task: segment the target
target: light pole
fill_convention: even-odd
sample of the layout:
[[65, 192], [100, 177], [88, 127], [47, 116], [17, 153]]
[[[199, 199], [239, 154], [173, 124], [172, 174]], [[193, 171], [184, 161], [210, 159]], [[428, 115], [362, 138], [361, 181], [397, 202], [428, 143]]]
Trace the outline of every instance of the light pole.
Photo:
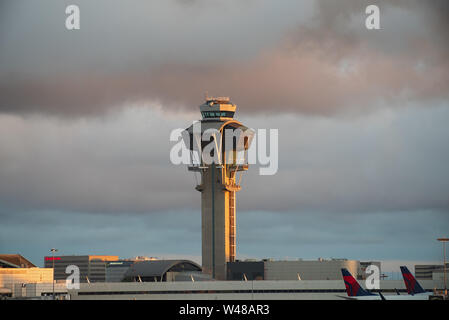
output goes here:
[[445, 260], [446, 254], [445, 243], [449, 241], [449, 238], [438, 238], [437, 240], [443, 243], [443, 267], [444, 285], [444, 290], [445, 296], [447, 293], [446, 276], [446, 264]]
[[53, 273], [52, 286], [53, 300], [55, 300], [55, 292], [54, 288], [55, 276], [55, 269], [54, 262], [55, 258], [54, 255], [56, 251], [57, 253], [58, 249], [54, 248], [53, 247], [50, 251], [52, 252], [52, 259]]

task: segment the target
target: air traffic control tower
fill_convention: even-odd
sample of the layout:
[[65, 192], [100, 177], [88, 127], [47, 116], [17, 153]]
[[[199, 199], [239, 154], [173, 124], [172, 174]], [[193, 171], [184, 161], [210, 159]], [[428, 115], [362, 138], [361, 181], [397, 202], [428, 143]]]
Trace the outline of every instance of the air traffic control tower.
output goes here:
[[[207, 98], [200, 108], [202, 119], [191, 126], [185, 131], [189, 134], [184, 137], [184, 141], [189, 140], [188, 144], [193, 160], [188, 171], [193, 171], [196, 177], [196, 188], [201, 194], [202, 232], [202, 262], [203, 272], [210, 274], [215, 280], [226, 280], [226, 263], [235, 261], [236, 251], [236, 200], [235, 195], [241, 188], [240, 184], [243, 172], [248, 169], [247, 158], [247, 151], [254, 135], [254, 130], [248, 128], [233, 118], [236, 110], [236, 105], [232, 104], [228, 97]], [[213, 157], [213, 161], [205, 159], [205, 153]]]

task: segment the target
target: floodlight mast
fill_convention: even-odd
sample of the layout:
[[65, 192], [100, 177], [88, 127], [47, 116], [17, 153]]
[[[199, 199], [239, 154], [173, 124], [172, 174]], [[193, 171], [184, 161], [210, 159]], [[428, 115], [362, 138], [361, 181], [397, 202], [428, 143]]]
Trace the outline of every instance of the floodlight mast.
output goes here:
[[446, 242], [449, 242], [449, 238], [438, 238], [437, 240], [443, 244], [443, 267], [444, 285], [444, 293], [447, 297], [447, 285], [446, 278], [447, 280], [446, 273], [446, 248], [445, 246]]

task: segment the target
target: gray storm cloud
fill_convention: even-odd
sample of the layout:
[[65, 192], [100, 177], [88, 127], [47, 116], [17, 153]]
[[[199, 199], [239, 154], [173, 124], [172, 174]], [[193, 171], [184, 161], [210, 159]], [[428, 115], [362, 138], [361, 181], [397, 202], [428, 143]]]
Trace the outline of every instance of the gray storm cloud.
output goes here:
[[[275, 2], [253, 2], [166, 1], [159, 3], [135, 1], [133, 6], [124, 7], [120, 1], [97, 2], [79, 1], [82, 16], [81, 31], [72, 32], [64, 29], [64, 10], [68, 2], [53, 1], [27, 2], [2, 2], [0, 26], [0, 110], [3, 114], [0, 119], [0, 199], [5, 207], [21, 209], [60, 209], [90, 212], [143, 212], [198, 206], [196, 194], [190, 191], [194, 180], [183, 168], [169, 165], [169, 135], [170, 129], [187, 126], [192, 119], [180, 112], [181, 121], [157, 110], [161, 108], [168, 112], [197, 106], [205, 89], [211, 94], [228, 94], [239, 106], [239, 117], [258, 112], [258, 118], [242, 118], [251, 127], [280, 128], [280, 171], [274, 177], [257, 177], [257, 168], [248, 173], [248, 186], [239, 202], [243, 209], [289, 210], [299, 207], [312, 210], [350, 211], [407, 210], [433, 208], [447, 210], [447, 160], [445, 111], [437, 106], [445, 105], [449, 89], [448, 44], [444, 16], [449, 5], [441, 1], [423, 3], [419, 1], [377, 2], [381, 8], [381, 31], [369, 31], [364, 28], [364, 1]], [[87, 119], [129, 105], [148, 106], [149, 112], [112, 113], [106, 118]], [[335, 121], [303, 117], [298, 114], [333, 115], [344, 111], [344, 115], [365, 114], [351, 122], [335, 116]], [[273, 188], [290, 191], [277, 193], [277, 202], [269, 201]], [[54, 118], [47, 115], [78, 118], [72, 122]], [[264, 122], [261, 112], [277, 115]], [[405, 110], [393, 112], [399, 104]], [[426, 126], [417, 120], [427, 119]]]
[[329, 115], [348, 110], [364, 111], [381, 102], [386, 102], [391, 106], [400, 106], [409, 101], [430, 102], [447, 99], [449, 90], [449, 53], [447, 34], [448, 5], [443, 1], [402, 1], [393, 3], [376, 1], [381, 9], [381, 31], [369, 31], [364, 28], [365, 1], [331, 1], [282, 3], [276, 5], [271, 2], [213, 2], [195, 1], [167, 2], [157, 5], [137, 1], [128, 7], [119, 6], [119, 2], [92, 3], [80, 1], [82, 26], [80, 31], [70, 32], [64, 29], [64, 3], [50, 1], [31, 4], [18, 1], [4, 3], [0, 37], [2, 48], [0, 55], [0, 110], [9, 113], [47, 113], [65, 116], [96, 115], [134, 103], [160, 102], [167, 108], [194, 108], [204, 93], [229, 95], [249, 113], [256, 110], [270, 113], [281, 111]]
[[[449, 221], [449, 148], [448, 106], [449, 80], [449, 1], [367, 1], [349, 0], [327, 1], [216, 0], [128, 1], [76, 1], [81, 10], [81, 31], [65, 31], [65, 7], [74, 2], [67, 0], [0, 1], [0, 252], [18, 252], [39, 262], [56, 243], [62, 254], [98, 253], [117, 254], [121, 256], [170, 254], [199, 256], [200, 250], [200, 198], [193, 173], [170, 163], [170, 130], [186, 127], [200, 116], [197, 108], [206, 90], [211, 95], [229, 95], [238, 106], [237, 119], [253, 128], [279, 128], [279, 171], [273, 176], [260, 176], [256, 164], [242, 177], [243, 190], [237, 194], [239, 254], [243, 257], [342, 257], [362, 259], [439, 259], [440, 249], [434, 240], [447, 232]], [[364, 28], [364, 7], [369, 4], [380, 5], [382, 31], [369, 31]]]
[[[426, 109], [411, 106], [395, 111], [384, 111], [362, 117], [336, 118], [320, 118], [290, 115], [239, 117], [245, 124], [259, 128], [279, 128], [279, 170], [274, 176], [259, 176], [258, 165], [253, 165], [242, 179], [243, 190], [238, 194], [239, 210], [266, 210], [276, 212], [303, 210], [322, 212], [358, 212], [425, 210], [449, 210], [447, 195], [449, 188], [449, 177], [447, 167], [449, 160], [447, 119], [449, 115], [447, 108], [433, 107]], [[21, 210], [60, 210], [77, 212], [124, 213], [133, 214], [159, 212], [170, 210], [199, 210], [200, 194], [193, 189], [198, 180], [184, 165], [174, 165], [169, 160], [170, 149], [175, 143], [170, 143], [169, 136], [172, 129], [186, 126], [198, 115], [173, 114], [142, 108], [130, 108], [125, 112], [98, 119], [61, 120], [32, 116], [0, 116], [0, 203], [5, 212]]]

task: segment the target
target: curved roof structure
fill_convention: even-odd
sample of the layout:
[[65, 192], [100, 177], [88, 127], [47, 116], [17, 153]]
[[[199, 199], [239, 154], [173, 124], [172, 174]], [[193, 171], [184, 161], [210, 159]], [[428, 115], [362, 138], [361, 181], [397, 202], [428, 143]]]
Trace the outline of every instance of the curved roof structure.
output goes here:
[[166, 272], [173, 271], [177, 272], [188, 271], [202, 271], [201, 266], [192, 261], [186, 260], [152, 260], [148, 261], [142, 261], [134, 263], [127, 271], [124, 276], [125, 279], [133, 279], [138, 277], [142, 278], [163, 277]]
[[36, 267], [35, 265], [25, 258], [19, 254], [0, 254], [0, 268], [4, 267], [5, 268], [32, 268]]

